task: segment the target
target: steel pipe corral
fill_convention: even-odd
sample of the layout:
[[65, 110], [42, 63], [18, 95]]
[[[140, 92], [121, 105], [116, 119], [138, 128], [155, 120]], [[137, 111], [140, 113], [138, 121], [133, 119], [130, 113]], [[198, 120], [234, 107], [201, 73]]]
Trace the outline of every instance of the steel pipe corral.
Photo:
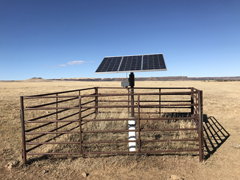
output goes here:
[[[22, 131], [22, 160], [25, 165], [27, 161], [27, 155], [50, 155], [79, 154], [123, 154], [146, 153], [180, 152], [199, 151], [199, 162], [203, 161], [204, 157], [203, 142], [203, 102], [202, 91], [192, 87], [175, 87], [169, 88], [165, 87], [157, 88], [156, 87], [150, 88], [145, 87], [125, 88], [129, 93], [115, 93], [105, 94], [98, 92], [102, 89], [125, 89], [121, 87], [94, 87], [92, 88], [88, 88], [37, 95], [25, 96], [20, 96], [20, 112]], [[199, 147], [198, 149], [167, 150], [156, 151], [152, 150], [150, 151], [142, 150], [141, 147], [142, 142], [165, 142], [167, 141], [198, 141]], [[179, 120], [181, 119], [197, 121], [197, 128], [179, 128], [141, 129], [141, 120], [148, 120], [160, 121], [171, 120]], [[141, 132], [152, 132], [154, 131], [194, 131], [198, 132], [198, 138], [192, 139], [188, 138], [184, 139], [160, 139], [144, 140], [141, 136]], [[82, 128], [84, 124], [89, 122], [110, 121], [130, 121], [134, 121], [137, 125], [134, 129], [108, 130], [83, 130]], [[83, 148], [83, 144], [90, 144], [93, 143], [134, 143], [136, 147], [133, 151], [99, 152], [85, 152]], [[162, 117], [152, 118], [140, 117], [149, 112], [140, 112], [144, 108], [156, 108], [160, 111], [156, 113], [161, 115], [163, 108], [170, 108], [174, 109], [179, 108], [190, 108], [190, 117]], [[110, 141], [109, 140], [101, 141], [86, 141], [83, 139], [84, 133], [120, 133], [123, 132], [130, 133], [135, 133], [135, 139]], [[61, 152], [57, 153], [31, 153], [32, 150], [35, 149], [44, 144], [79, 144], [79, 152], [73, 152], [65, 153]], [[96, 119], [97, 115], [103, 107], [104, 109], [120, 108], [131, 109], [131, 118]], [[30, 119], [25, 119], [24, 112], [28, 110], [54, 110], [56, 112]], [[64, 134], [79, 134], [79, 142], [60, 142], [52, 141]], [[47, 99], [49, 98], [54, 99], [56, 102], [28, 106], [24, 107], [24, 101], [31, 99]], [[171, 95], [185, 96], [189, 96], [189, 100], [162, 100], [162, 96], [173, 96]], [[49, 125], [53, 123], [56, 123], [56, 128], [50, 131], [41, 131], [35, 132], [35, 130]], [[48, 134], [55, 134], [56, 136], [43, 142], [31, 142]], [[78, 103], [76, 106], [68, 107], [61, 106], [60, 103], [69, 102], [78, 98]], [[114, 97], [126, 96], [128, 100], [107, 100], [99, 99], [99, 97]], [[59, 118], [58, 114], [72, 109], [74, 109], [78, 112]], [[67, 131], [58, 131], [61, 127], [66, 127], [75, 122], [79, 124]], [[37, 124], [40, 123], [46, 123], [29, 129], [25, 130], [25, 123]], [[158, 92], [144, 93], [134, 93], [134, 89], [139, 90], [158, 90]], [[152, 100], [140, 100], [145, 96], [152, 96], [157, 94], [159, 98]], [[39, 135], [26, 141], [26, 135]], [[88, 91], [89, 89], [95, 93], [81, 94], [82, 91]], [[112, 102], [123, 103], [128, 103], [123, 105], [111, 105]], [[82, 102], [82, 99], [87, 97], [93, 97], [93, 99]], [[91, 109], [95, 111], [83, 115], [83, 112]], [[156, 104], [143, 105], [143, 102], [155, 102]], [[67, 119], [74, 115], [78, 115], [78, 119], [74, 118], [71, 120]], [[95, 113], [95, 118], [86, 119], [86, 118]], [[37, 145], [29, 149], [26, 148], [26, 145]], [[162, 92], [165, 90], [176, 90], [174, 92]], [[78, 95], [69, 95], [66, 93], [78, 93]], [[69, 122], [63, 126], [59, 126], [59, 123], [65, 123]], [[55, 117], [54, 119], [46, 120], [44, 118]], [[103, 105], [104, 101], [108, 103], [108, 105]], [[61, 98], [71, 98], [69, 99], [61, 100]], [[178, 90], [190, 90], [179, 92]], [[90, 103], [94, 103], [94, 105], [86, 105]], [[78, 131], [74, 130], [79, 127]]]

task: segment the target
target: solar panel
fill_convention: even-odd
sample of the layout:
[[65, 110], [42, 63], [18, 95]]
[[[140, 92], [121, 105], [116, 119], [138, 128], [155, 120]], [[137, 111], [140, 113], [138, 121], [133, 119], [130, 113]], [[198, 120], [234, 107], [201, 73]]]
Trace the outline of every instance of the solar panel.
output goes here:
[[131, 72], [135, 72], [154, 71], [162, 71], [167, 70], [163, 56], [163, 54], [150, 54], [148, 55], [141, 55], [125, 56], [109, 57], [105, 57], [97, 69], [95, 73], [116, 73]]

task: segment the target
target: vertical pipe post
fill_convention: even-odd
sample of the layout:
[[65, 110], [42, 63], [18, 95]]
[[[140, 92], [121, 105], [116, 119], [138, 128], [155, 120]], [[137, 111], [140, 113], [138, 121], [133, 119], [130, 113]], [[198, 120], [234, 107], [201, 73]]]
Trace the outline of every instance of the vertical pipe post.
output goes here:
[[202, 152], [202, 161], [204, 158], [204, 145], [203, 147], [204, 141], [203, 126], [203, 91], [200, 91], [200, 97], [201, 111], [201, 138]]
[[[129, 104], [129, 88], [127, 88], [128, 92], [128, 106]], [[129, 105], [128, 107], [128, 116], [129, 114]]]
[[[159, 117], [161, 117], [161, 94], [159, 94]], [[161, 88], [159, 88], [159, 93], [161, 93]]]
[[140, 118], [140, 96], [138, 93], [138, 151], [140, 154], [141, 150], [141, 141], [140, 136], [141, 138], [140, 133], [141, 129]]
[[198, 130], [199, 144], [199, 161], [202, 162], [203, 160], [203, 152], [204, 154], [203, 147], [203, 121], [202, 106], [202, 91], [198, 91], [198, 99], [200, 100], [198, 100], [199, 118]]
[[81, 112], [81, 99], [80, 90], [79, 93], [79, 122], [80, 136], [80, 154], [84, 153], [82, 151], [82, 119], [81, 115], [82, 117]]
[[[56, 93], [56, 97], [57, 95], [56, 100], [56, 121], [58, 121], [58, 93]], [[56, 133], [58, 130], [57, 131], [58, 128], [58, 122], [56, 122]], [[57, 133], [56, 136], [58, 135]], [[55, 138], [55, 140], [56, 140], [56, 139]]]
[[131, 106], [132, 104], [131, 111], [131, 117], [134, 117], [134, 106], [133, 108], [134, 102], [134, 88], [135, 82], [133, 81], [135, 81], [133, 72], [131, 72], [129, 76], [129, 82], [131, 89]]
[[134, 87], [131, 87], [131, 106], [132, 104], [131, 111], [131, 117], [134, 117], [134, 106], [133, 108], [134, 102]]
[[21, 107], [20, 112], [21, 123], [22, 131], [22, 156], [23, 164], [26, 164], [26, 149], [25, 134], [25, 126], [24, 111], [24, 107], [23, 96], [20, 96], [20, 109]]
[[[191, 104], [194, 104], [194, 90], [195, 89], [191, 88]], [[191, 105], [191, 116], [193, 116], [194, 112], [194, 107], [195, 106]]]
[[[134, 74], [131, 72], [129, 76], [129, 84], [131, 88], [131, 117], [129, 117], [135, 119], [134, 114]], [[128, 122], [128, 126], [129, 130], [135, 130], [133, 131], [129, 131], [129, 140], [135, 140], [136, 142], [136, 120], [129, 120]], [[138, 143], [134, 142], [129, 142], [129, 151], [136, 151], [136, 144]]]
[[96, 94], [95, 98], [95, 117], [98, 113], [98, 108], [96, 106], [98, 106], [98, 87], [95, 87], [95, 96]]

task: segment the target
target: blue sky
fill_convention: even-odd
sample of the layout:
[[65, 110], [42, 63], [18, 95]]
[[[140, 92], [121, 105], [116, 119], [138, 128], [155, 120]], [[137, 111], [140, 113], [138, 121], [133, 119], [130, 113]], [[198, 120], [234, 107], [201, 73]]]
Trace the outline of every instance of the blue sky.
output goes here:
[[0, 80], [17, 80], [28, 79], [33, 77], [52, 78], [95, 77], [126, 77], [126, 73], [106, 74], [95, 74], [95, 71], [105, 56], [113, 56], [147, 54], [163, 53], [168, 71], [135, 73], [135, 77], [167, 76], [187, 76], [191, 77], [222, 76], [240, 76], [240, 0], [234, 0], [128, 0], [13, 0], [0, 0]]

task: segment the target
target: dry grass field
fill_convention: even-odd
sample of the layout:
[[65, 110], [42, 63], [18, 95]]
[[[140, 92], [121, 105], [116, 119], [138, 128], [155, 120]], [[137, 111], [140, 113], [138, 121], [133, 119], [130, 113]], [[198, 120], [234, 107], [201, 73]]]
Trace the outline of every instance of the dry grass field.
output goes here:
[[[205, 159], [203, 163], [199, 163], [198, 156], [185, 153], [184, 155], [180, 154], [154, 155], [129, 155], [87, 156], [51, 156], [33, 157], [28, 165], [23, 166], [21, 156], [21, 127], [19, 111], [20, 107], [20, 96], [32, 95], [98, 86], [108, 86], [119, 87], [121, 82], [85, 82], [71, 81], [35, 82], [0, 82], [0, 179], [164, 179], [170, 179], [170, 175], [175, 175], [184, 179], [204, 179], [215, 180], [224, 179], [240, 179], [240, 93], [240, 82], [211, 82], [189, 81], [168, 81], [162, 82], [158, 81], [144, 82], [135, 82], [136, 87], [194, 87], [203, 91], [203, 110], [205, 122], [204, 125], [204, 146]], [[17, 160], [21, 162], [15, 167], [11, 169], [4, 167], [11, 160]], [[82, 176], [83, 173], [87, 173], [87, 177]], [[69, 136], [66, 138], [75, 138]]]

